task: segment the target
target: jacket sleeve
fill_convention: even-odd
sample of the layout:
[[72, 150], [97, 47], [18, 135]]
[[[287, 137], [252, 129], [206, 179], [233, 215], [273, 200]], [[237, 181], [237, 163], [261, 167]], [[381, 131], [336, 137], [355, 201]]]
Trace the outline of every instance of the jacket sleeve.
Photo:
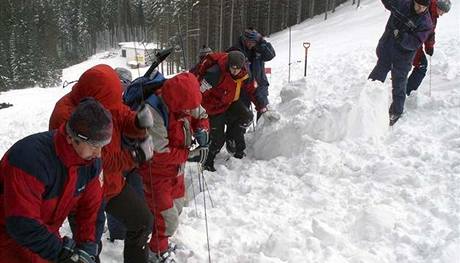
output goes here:
[[77, 242], [77, 246], [92, 255], [96, 255], [97, 252], [96, 234], [99, 230], [101, 234], [104, 226], [104, 221], [101, 219], [103, 211], [103, 207], [101, 206], [102, 200], [102, 194], [103, 192], [100, 180], [101, 172], [89, 182], [84, 192], [78, 201], [77, 205], [76, 216], [77, 226], [78, 228], [75, 234], [75, 241]]
[[255, 95], [256, 91], [257, 88], [256, 83], [254, 80], [250, 80], [249, 82], [248, 80], [244, 87], [245, 88], [251, 102], [255, 105], [256, 109], [256, 111], [258, 111], [262, 108], [266, 106], [267, 105], [261, 105], [261, 103], [259, 103]]
[[264, 62], [272, 60], [276, 55], [275, 51], [273, 47], [270, 43], [263, 39], [262, 39], [255, 48], [257, 52], [261, 54], [261, 58]]
[[401, 32], [400, 40], [399, 43], [403, 49], [411, 51], [416, 51], [428, 38], [431, 31], [431, 28], [422, 28], [417, 28], [419, 29], [415, 32]]
[[144, 138], [146, 135], [146, 130], [141, 128], [136, 127], [136, 112], [129, 109], [126, 105], [122, 105], [122, 106], [118, 112], [120, 116], [115, 116], [118, 120], [120, 127], [119, 127], [122, 133], [123, 134], [131, 138]]
[[1, 169], [4, 174], [4, 196], [5, 212], [6, 230], [9, 236], [22, 246], [27, 248], [41, 257], [47, 260], [56, 260], [62, 248], [62, 240], [48, 229], [41, 219], [41, 213], [40, 209], [42, 201], [42, 195], [45, 190], [45, 186], [36, 178], [15, 167], [2, 163]]
[[381, 0], [382, 2], [382, 3], [387, 10], [392, 11], [393, 11], [393, 8], [399, 8], [399, 4], [400, 0]]
[[185, 148], [173, 147], [167, 147], [169, 148], [169, 152], [165, 153], [155, 153], [152, 159], [155, 163], [178, 165], [186, 162], [188, 158], [189, 152], [189, 150]]
[[[110, 144], [102, 149], [103, 168], [105, 173], [117, 173], [121, 171], [131, 170], [136, 167], [136, 163], [128, 149], [124, 149], [120, 146], [112, 145], [112, 143], [116, 144], [119, 142], [111, 142]], [[113, 114], [114, 122], [114, 132], [119, 132], [132, 138], [144, 138], [146, 133], [145, 129], [138, 129], [135, 124], [136, 113], [130, 110], [126, 107]]]
[[102, 150], [102, 155], [104, 172], [109, 173], [116, 173], [129, 170], [135, 167], [136, 163], [128, 149], [121, 149], [120, 145], [120, 150], [115, 152], [106, 146]]

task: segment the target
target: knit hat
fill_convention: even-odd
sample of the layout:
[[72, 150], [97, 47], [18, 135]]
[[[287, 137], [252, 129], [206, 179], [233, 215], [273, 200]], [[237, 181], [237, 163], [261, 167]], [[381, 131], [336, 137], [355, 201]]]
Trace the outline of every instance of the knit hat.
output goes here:
[[80, 101], [80, 102], [74, 110], [69, 119], [66, 125], [66, 131], [69, 136], [76, 139], [90, 144], [97, 147], [102, 147], [110, 143], [112, 135], [113, 126], [111, 113], [107, 110], [97, 101], [91, 97], [87, 97]]
[[207, 45], [203, 45], [201, 49], [199, 51], [199, 58], [201, 59], [208, 54], [213, 52], [211, 48], [206, 46]]
[[442, 11], [446, 13], [449, 12], [450, 8], [451, 8], [451, 4], [450, 0], [438, 0], [437, 3], [437, 8], [438, 8]]
[[429, 6], [430, 4], [430, 0], [415, 0], [415, 2], [421, 5], [425, 6]]
[[119, 77], [124, 91], [131, 82], [132, 80], [132, 74], [128, 69], [120, 67], [116, 67], [115, 70]]
[[246, 57], [245, 56], [242, 52], [238, 51], [234, 50], [236, 51], [230, 51], [228, 54], [228, 64], [229, 68], [239, 69], [243, 68], [244, 65], [246, 61]]

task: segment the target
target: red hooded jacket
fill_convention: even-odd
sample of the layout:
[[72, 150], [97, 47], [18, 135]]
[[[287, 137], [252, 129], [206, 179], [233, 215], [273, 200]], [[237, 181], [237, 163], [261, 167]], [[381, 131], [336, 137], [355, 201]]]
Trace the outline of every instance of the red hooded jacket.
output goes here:
[[185, 111], [199, 107], [202, 98], [197, 80], [191, 73], [182, 73], [172, 78], [167, 80], [161, 89], [161, 97], [168, 109], [168, 118], [167, 137], [168, 143], [166, 152], [156, 152], [150, 162], [140, 167], [140, 173], [144, 176], [174, 177], [181, 173], [183, 166], [188, 158], [190, 146], [192, 139], [193, 132], [200, 128], [207, 130], [209, 129], [209, 123], [207, 118], [201, 119], [197, 119], [183, 112]]
[[104, 174], [104, 195], [108, 199], [118, 194], [125, 184], [122, 172], [130, 170], [136, 167], [136, 163], [128, 150], [123, 150], [121, 144], [123, 134], [129, 137], [137, 138], [141, 138], [145, 136], [145, 130], [137, 128], [135, 124], [136, 113], [130, 110], [122, 101], [122, 87], [118, 75], [110, 66], [101, 64], [91, 68], [84, 73], [73, 87], [71, 91], [63, 97], [57, 102], [50, 119], [49, 129], [56, 129], [69, 118], [73, 110], [84, 97], [93, 97], [112, 113], [113, 129], [112, 139], [110, 143], [102, 149], [102, 155]]

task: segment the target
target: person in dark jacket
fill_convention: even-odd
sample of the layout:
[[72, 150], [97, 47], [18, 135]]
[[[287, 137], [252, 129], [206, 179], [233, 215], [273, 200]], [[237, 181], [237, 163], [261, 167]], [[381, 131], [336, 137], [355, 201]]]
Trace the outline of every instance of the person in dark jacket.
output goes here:
[[[0, 165], [0, 261], [11, 263], [85, 262], [92, 263], [97, 252], [97, 239], [96, 235], [97, 217], [100, 211], [103, 193], [101, 149], [111, 141], [113, 127], [111, 114], [99, 103], [92, 99], [85, 99], [77, 106], [68, 121], [55, 130], [31, 135], [15, 143], [2, 158]], [[73, 238], [60, 238], [59, 229], [72, 210], [78, 225]]]
[[415, 57], [412, 63], [413, 69], [408, 79], [408, 80], [406, 93], [408, 97], [412, 91], [417, 90], [426, 75], [428, 64], [427, 58], [425, 54], [432, 56], [434, 52], [435, 36], [435, 30], [438, 18], [449, 11], [451, 6], [450, 0], [431, 0], [429, 10], [433, 24], [433, 28], [431, 33], [428, 38], [424, 43], [424, 50], [421, 46], [417, 51]]
[[198, 63], [193, 66], [189, 71], [190, 73], [195, 74], [196, 74], [198, 69], [199, 69], [200, 65], [204, 60], [205, 58], [208, 54], [212, 54], [213, 52], [211, 48], [206, 46], [207, 45], [203, 45], [201, 49], [199, 51], [199, 58]]
[[[226, 51], [239, 50], [247, 57], [249, 64], [249, 71], [251, 80], [254, 80], [256, 84], [255, 98], [257, 101], [256, 107], [257, 113], [257, 120], [263, 113], [267, 112], [269, 102], [268, 98], [269, 92], [268, 90], [269, 84], [265, 71], [265, 62], [272, 60], [276, 55], [275, 51], [271, 43], [267, 42], [259, 32], [252, 28], [247, 28], [239, 38], [237, 43], [236, 43]], [[250, 105], [250, 98], [244, 92], [242, 95], [242, 100], [248, 108]]]
[[389, 71], [391, 70], [392, 82], [392, 96], [393, 100], [389, 109], [389, 123], [391, 127], [399, 119], [403, 112], [406, 93], [407, 75], [411, 67], [411, 63], [414, 57], [416, 51], [427, 39], [432, 29], [432, 22], [428, 10], [429, 0], [381, 0], [385, 8], [391, 11], [385, 30], [379, 41], [377, 48], [377, 54], [378, 60], [376, 65], [370, 74], [369, 79], [384, 82]]

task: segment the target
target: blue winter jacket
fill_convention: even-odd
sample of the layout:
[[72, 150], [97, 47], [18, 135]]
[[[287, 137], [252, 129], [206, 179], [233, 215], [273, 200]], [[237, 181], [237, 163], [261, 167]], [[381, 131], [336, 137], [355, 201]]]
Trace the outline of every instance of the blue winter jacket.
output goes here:
[[265, 62], [273, 59], [276, 55], [275, 51], [271, 44], [263, 39], [259, 41], [255, 47], [251, 50], [246, 47], [243, 42], [243, 36], [240, 36], [239, 41], [232, 47], [227, 50], [238, 50], [242, 52], [248, 58], [250, 70], [250, 75], [251, 79], [256, 81], [258, 86], [264, 87], [268, 87], [269, 83], [265, 73]]
[[384, 36], [391, 34], [393, 35], [400, 48], [404, 51], [414, 52], [426, 41], [430, 34], [433, 26], [431, 18], [428, 10], [421, 14], [417, 14], [414, 9], [414, 0], [381, 0], [385, 7], [385, 8], [391, 11], [391, 15], [388, 20], [384, 34]]

